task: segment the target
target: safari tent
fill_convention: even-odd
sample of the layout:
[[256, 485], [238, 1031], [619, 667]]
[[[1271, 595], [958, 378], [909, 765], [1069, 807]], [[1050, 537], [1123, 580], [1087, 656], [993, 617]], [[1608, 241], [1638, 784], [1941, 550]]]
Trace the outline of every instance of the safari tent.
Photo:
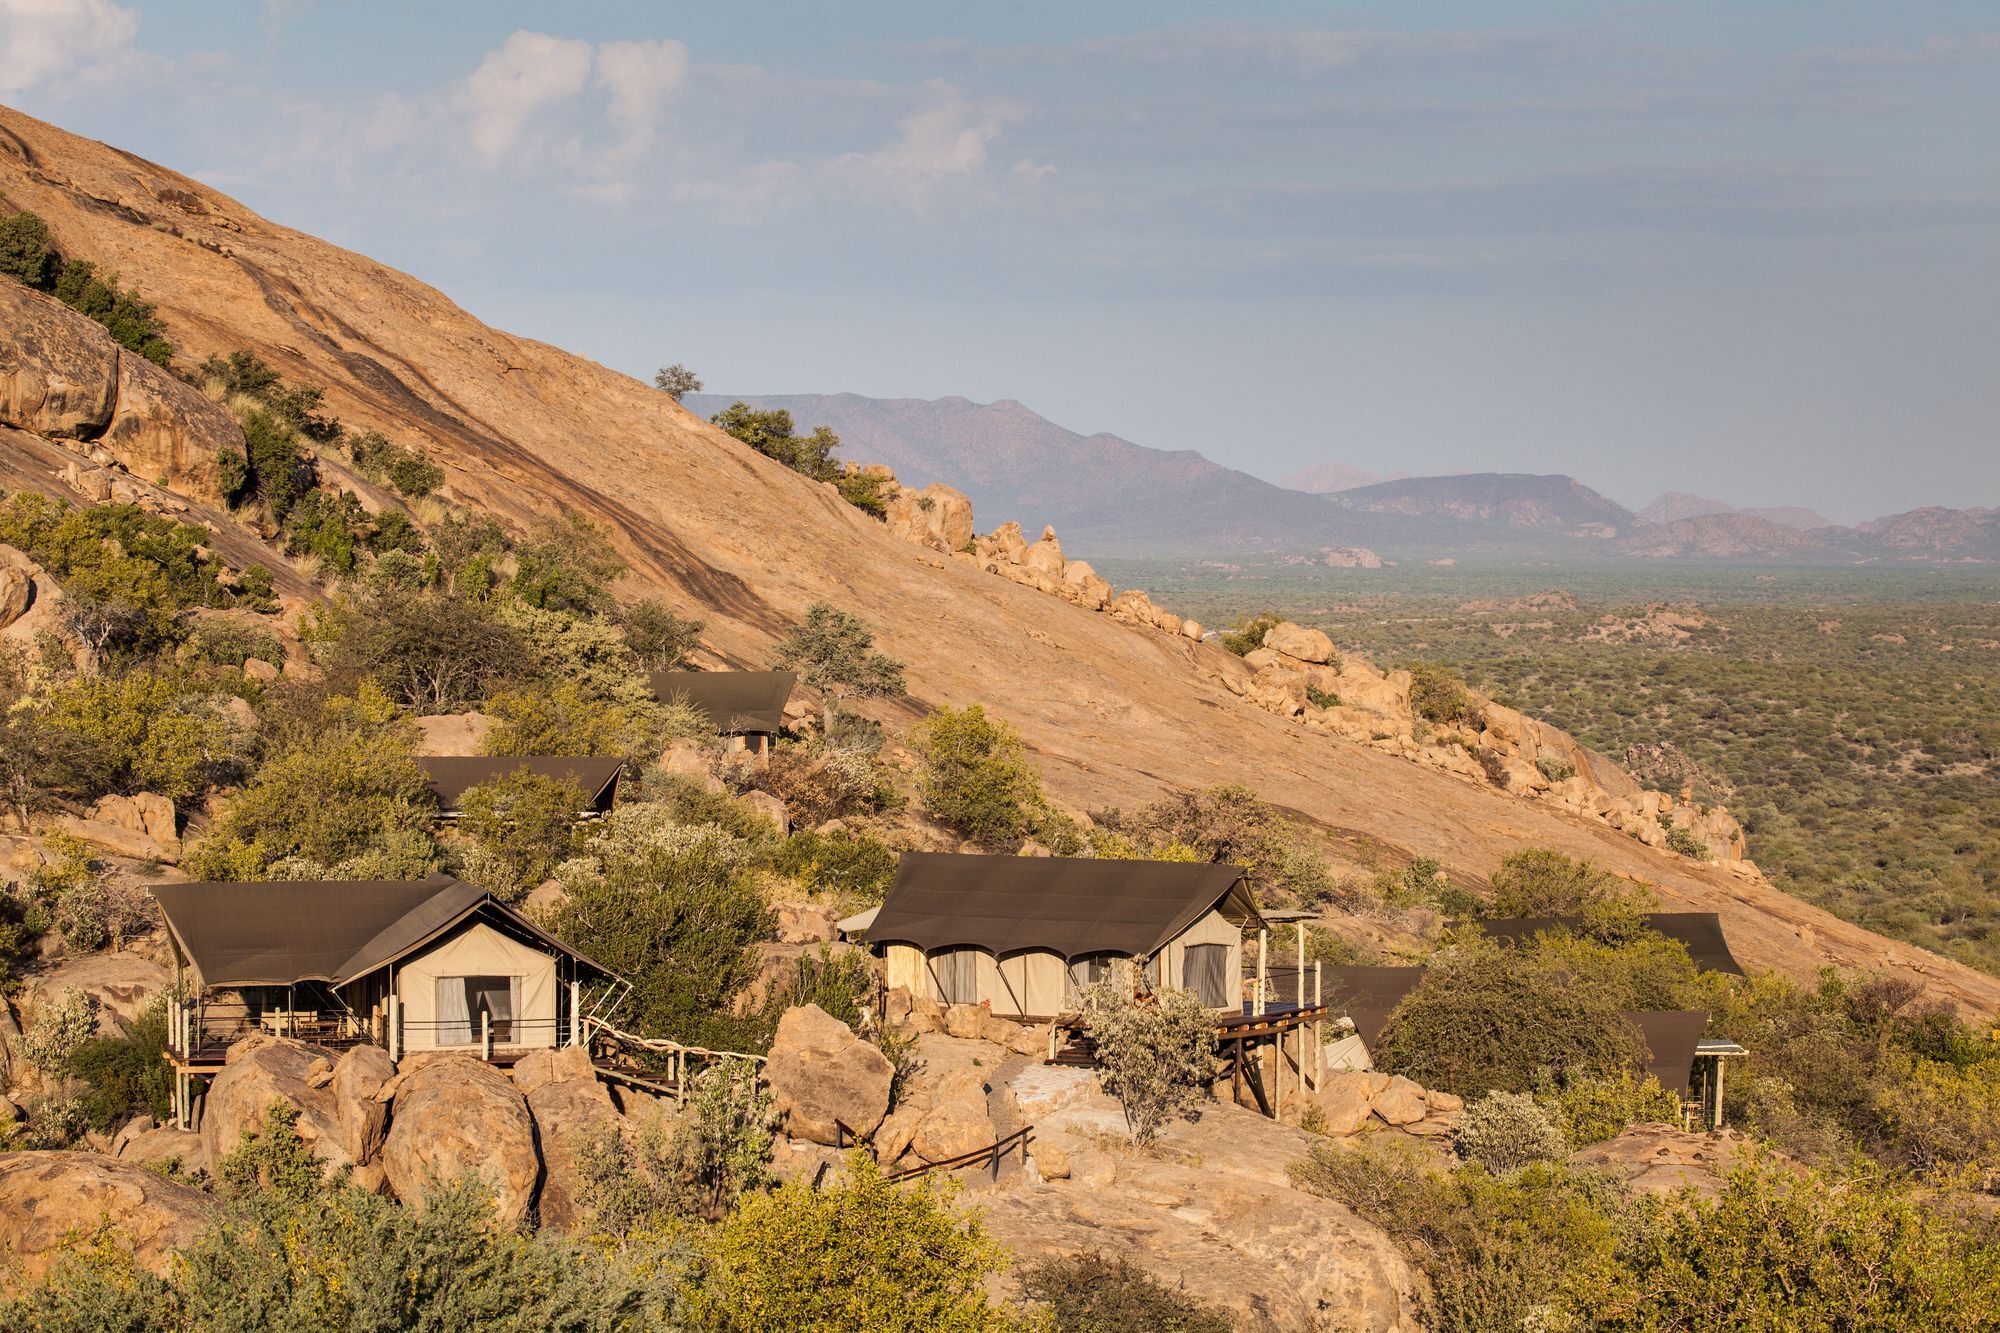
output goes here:
[[1237, 1011], [1242, 1006], [1243, 932], [1263, 925], [1240, 866], [1137, 860], [996, 856], [905, 852], [884, 902], [864, 930], [871, 947], [886, 959], [887, 983], [943, 1003], [985, 1004], [1004, 1017], [1040, 1020], [1074, 1011], [1082, 988], [1107, 977], [1124, 976], [1140, 989], [1187, 988], [1211, 1008]]
[[[1728, 947], [1718, 913], [1675, 912], [1642, 913], [1640, 919], [1645, 926], [1686, 946], [1691, 959], [1698, 968], [1741, 976], [1744, 972]], [[1577, 917], [1481, 918], [1476, 923], [1488, 937], [1502, 943], [1515, 944], [1545, 932], [1576, 929], [1583, 922]]]
[[476, 885], [439, 874], [421, 881], [380, 881], [162, 884], [154, 887], [176, 954], [177, 990], [188, 997], [170, 1016], [170, 1056], [187, 1069], [219, 1066], [230, 1043], [258, 1030], [335, 1048], [361, 1043], [383, 1045], [394, 1058], [414, 1050], [461, 1050], [504, 1061], [530, 1049], [571, 1045], [584, 1039], [584, 986], [618, 979]]
[[654, 695], [663, 704], [683, 699], [711, 719], [718, 735], [760, 755], [768, 754], [773, 738], [782, 731], [785, 709], [796, 683], [796, 673], [785, 671], [671, 671], [654, 673], [651, 681]]
[[583, 792], [578, 814], [591, 817], [609, 812], [615, 801], [622, 760], [585, 756], [537, 756], [515, 757], [466, 756], [422, 756], [417, 761], [445, 819], [456, 819], [461, 813], [461, 798], [472, 788], [510, 776], [524, 769], [535, 776], [569, 783]]

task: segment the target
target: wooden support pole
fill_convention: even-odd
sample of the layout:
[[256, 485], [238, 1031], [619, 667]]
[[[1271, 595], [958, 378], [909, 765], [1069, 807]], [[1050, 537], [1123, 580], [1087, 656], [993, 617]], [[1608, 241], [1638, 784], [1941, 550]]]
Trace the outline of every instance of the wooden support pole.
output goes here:
[[482, 1059], [491, 1060], [493, 1053], [493, 1039], [491, 1019], [491, 1011], [482, 1009], [481, 1014], [481, 1045]]
[[1260, 928], [1258, 936], [1258, 958], [1255, 1001], [1255, 1014], [1261, 1017], [1265, 1013], [1268, 981], [1268, 928]]
[[570, 1024], [569, 1045], [574, 1046], [582, 1044], [581, 986], [579, 981], [572, 979], [570, 986]]
[[1296, 943], [1295, 956], [1296, 962], [1294, 999], [1298, 1008], [1302, 1009], [1306, 1006], [1305, 989], [1305, 971], [1304, 967], [1306, 940], [1305, 924], [1302, 920], [1295, 923], [1296, 929]]
[[1714, 1071], [1713, 1085], [1713, 1112], [1710, 1118], [1711, 1122], [1708, 1127], [1711, 1132], [1721, 1130], [1724, 1121], [1723, 1100], [1723, 1072], [1727, 1062], [1723, 1057], [1717, 1056], [1712, 1059]]

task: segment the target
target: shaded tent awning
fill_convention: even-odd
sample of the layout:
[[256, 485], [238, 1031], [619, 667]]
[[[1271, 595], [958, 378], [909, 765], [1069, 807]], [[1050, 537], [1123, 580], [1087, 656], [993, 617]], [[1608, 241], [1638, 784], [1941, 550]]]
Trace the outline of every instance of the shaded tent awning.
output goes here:
[[1240, 866], [1133, 860], [972, 855], [905, 852], [881, 908], [866, 931], [871, 942], [902, 942], [928, 950], [973, 945], [999, 955], [1026, 949], [1050, 950], [1068, 959], [1101, 952], [1135, 957], [1151, 955], [1211, 909], [1219, 906], [1241, 923], [1260, 922]]
[[539, 756], [511, 757], [465, 756], [421, 756], [416, 760], [443, 813], [457, 813], [464, 794], [473, 787], [504, 778], [524, 769], [536, 776], [570, 783], [580, 789], [584, 796], [583, 810], [603, 810], [609, 807], [622, 766], [620, 759], [585, 756]]
[[308, 980], [344, 985], [423, 945], [474, 914], [482, 914], [603, 975], [609, 971], [552, 936], [480, 888], [443, 874], [417, 881], [304, 881], [161, 884], [151, 889], [177, 943], [206, 986], [289, 985]]
[[[1669, 938], [1678, 940], [1685, 945], [1693, 962], [1702, 969], [1743, 976], [1741, 967], [1730, 952], [1717, 913], [1646, 913], [1641, 918], [1648, 927]], [[1477, 924], [1490, 938], [1509, 943], [1518, 943], [1544, 932], [1576, 929], [1582, 920], [1575, 917], [1541, 917], [1537, 918], [1495, 918], [1460, 924]]]
[[654, 673], [651, 683], [655, 697], [663, 704], [682, 698], [711, 719], [720, 735], [775, 734], [782, 730], [784, 710], [796, 683], [796, 674], [788, 671], [751, 672], [739, 671], [679, 671]]
[[1426, 969], [1420, 966], [1337, 966], [1323, 969], [1322, 980], [1324, 1001], [1333, 1012], [1350, 1018], [1364, 1043], [1372, 1048], [1396, 1006], [1423, 979]]
[[1690, 1093], [1693, 1062], [1708, 1019], [1707, 1013], [1699, 1011], [1630, 1011], [1623, 1016], [1640, 1029], [1649, 1049], [1646, 1070], [1666, 1089], [1684, 1097]]

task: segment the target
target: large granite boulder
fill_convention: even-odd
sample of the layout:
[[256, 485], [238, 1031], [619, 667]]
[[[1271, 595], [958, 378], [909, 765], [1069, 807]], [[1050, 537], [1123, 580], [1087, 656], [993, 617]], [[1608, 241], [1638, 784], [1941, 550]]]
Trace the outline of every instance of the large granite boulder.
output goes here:
[[109, 425], [117, 401], [120, 348], [97, 324], [56, 300], [12, 281], [0, 284], [0, 423], [57, 440], [95, 438]]
[[11, 1262], [0, 1262], [0, 1282], [12, 1277], [29, 1282], [44, 1273], [71, 1238], [89, 1233], [106, 1222], [116, 1229], [143, 1267], [164, 1275], [172, 1250], [193, 1240], [217, 1213], [214, 1199], [134, 1162], [122, 1162], [97, 1153], [39, 1151], [0, 1154], [0, 1254]]
[[424, 1063], [402, 1075], [382, 1159], [388, 1181], [403, 1204], [420, 1208], [431, 1188], [475, 1173], [494, 1192], [497, 1223], [510, 1226], [522, 1222], [532, 1209], [541, 1172], [533, 1122], [526, 1102], [504, 1073], [472, 1057], [444, 1056]]
[[335, 1130], [342, 1151], [356, 1164], [371, 1162], [379, 1153], [387, 1133], [388, 1105], [378, 1096], [397, 1070], [385, 1049], [362, 1044], [349, 1050], [334, 1063], [329, 1088], [334, 1102]]
[[58, 1003], [67, 990], [75, 988], [94, 1000], [98, 1033], [110, 1035], [125, 1032], [170, 983], [170, 973], [161, 964], [139, 953], [121, 950], [78, 955], [64, 960], [51, 969], [32, 975], [24, 985], [21, 998], [22, 1026], [30, 1025], [46, 1005]]
[[577, 1230], [591, 1221], [582, 1162], [592, 1144], [622, 1130], [624, 1122], [609, 1092], [591, 1067], [585, 1047], [573, 1047], [554, 1053], [525, 1095], [538, 1137], [544, 1172], [538, 1210], [542, 1225], [564, 1230]]
[[780, 1019], [765, 1068], [765, 1077], [776, 1103], [785, 1135], [829, 1146], [840, 1144], [844, 1135], [836, 1124], [846, 1126], [846, 1141], [870, 1138], [887, 1114], [895, 1069], [878, 1048], [858, 1038], [848, 1026], [813, 1005], [790, 1008]]
[[1299, 661], [1314, 664], [1324, 664], [1333, 660], [1335, 651], [1332, 641], [1324, 632], [1306, 628], [1288, 621], [1272, 627], [1264, 636], [1263, 645], [1274, 652]]
[[203, 1104], [200, 1130], [208, 1162], [216, 1168], [246, 1140], [260, 1136], [270, 1107], [281, 1102], [297, 1112], [294, 1128], [303, 1143], [323, 1162], [329, 1174], [341, 1167], [359, 1165], [360, 1159], [347, 1146], [348, 1135], [343, 1134], [335, 1094], [325, 1079], [327, 1060], [326, 1054], [298, 1041], [259, 1033], [232, 1044], [225, 1056], [225, 1069], [213, 1079]]

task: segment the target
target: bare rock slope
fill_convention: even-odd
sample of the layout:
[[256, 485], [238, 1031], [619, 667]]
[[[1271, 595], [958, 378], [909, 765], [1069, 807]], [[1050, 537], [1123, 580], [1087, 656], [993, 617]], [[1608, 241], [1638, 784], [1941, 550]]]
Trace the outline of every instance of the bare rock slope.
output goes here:
[[[65, 253], [99, 261], [158, 304], [183, 361], [247, 347], [288, 377], [325, 387], [328, 407], [348, 422], [424, 448], [445, 468], [451, 495], [515, 525], [569, 510], [611, 525], [636, 590], [652, 590], [709, 621], [708, 645], [740, 665], [762, 665], [773, 640], [815, 600], [828, 600], [868, 616], [887, 650], [908, 660], [914, 707], [980, 700], [1022, 730], [1058, 800], [1083, 807], [1142, 803], [1168, 789], [1239, 781], [1333, 829], [1356, 830], [1478, 878], [1521, 847], [1554, 846], [1657, 883], [1669, 908], [1721, 911], [1733, 946], [1745, 962], [1805, 972], [1823, 963], [1895, 969], [1983, 1014], [2000, 1009], [2000, 981], [1838, 921], [1757, 881], [1663, 854], [1594, 821], [1468, 784], [1385, 752], [1300, 726], [1232, 694], [1211, 662], [1219, 650], [1086, 609], [899, 538], [834, 494], [745, 449], [647, 385], [551, 346], [491, 329], [415, 279], [263, 218], [192, 179], [0, 107], [0, 205], [43, 215]], [[0, 431], [0, 477], [46, 475], [51, 444], [33, 433]]]

